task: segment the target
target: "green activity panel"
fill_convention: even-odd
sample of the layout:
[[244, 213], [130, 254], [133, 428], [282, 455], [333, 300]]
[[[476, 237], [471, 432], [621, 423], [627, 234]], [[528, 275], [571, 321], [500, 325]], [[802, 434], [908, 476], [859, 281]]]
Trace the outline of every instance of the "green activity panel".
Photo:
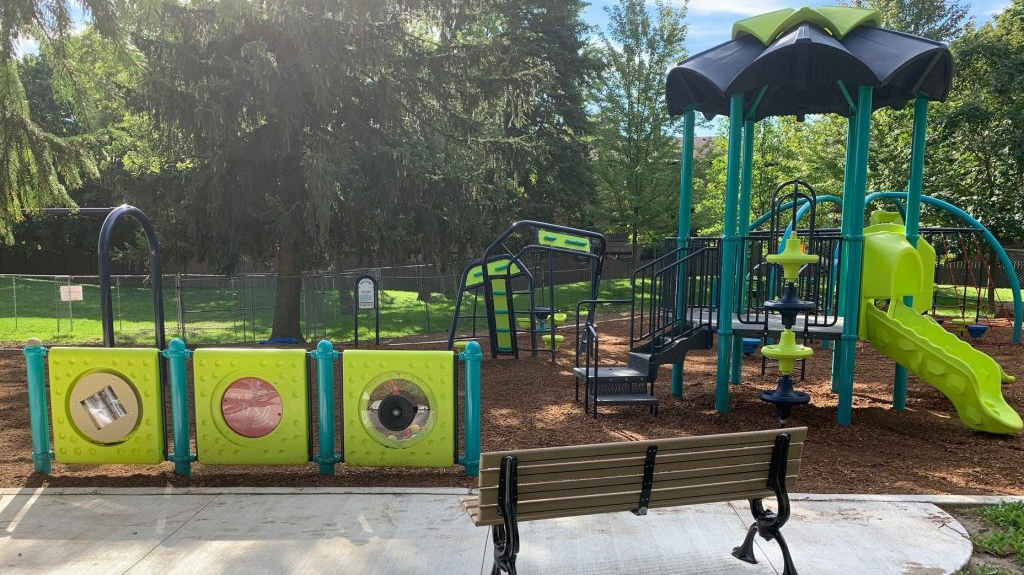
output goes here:
[[50, 398], [53, 414], [54, 458], [64, 463], [103, 464], [156, 464], [163, 461], [164, 432], [158, 351], [154, 349], [59, 348], [49, 350]]
[[[518, 265], [514, 264], [507, 258], [495, 260], [489, 263], [487, 267], [488, 276], [492, 278], [496, 276], [506, 277], [510, 275], [515, 276], [519, 275], [521, 271]], [[470, 288], [481, 284], [483, 280], [483, 271], [479, 265], [469, 269], [463, 288]]]
[[405, 351], [347, 350], [343, 355], [343, 398], [344, 460], [347, 465], [369, 467], [448, 467], [454, 463], [455, 412], [454, 403], [455, 366], [452, 353], [447, 351]]
[[591, 241], [589, 237], [579, 236], [575, 236], [570, 234], [553, 232], [542, 229], [538, 231], [538, 244], [544, 246], [549, 246], [574, 251], [589, 253], [591, 252]]
[[307, 356], [303, 349], [201, 349], [194, 352], [196, 431], [198, 459], [203, 464], [248, 464], [267, 465], [304, 464], [309, 460], [308, 443], [308, 417]]

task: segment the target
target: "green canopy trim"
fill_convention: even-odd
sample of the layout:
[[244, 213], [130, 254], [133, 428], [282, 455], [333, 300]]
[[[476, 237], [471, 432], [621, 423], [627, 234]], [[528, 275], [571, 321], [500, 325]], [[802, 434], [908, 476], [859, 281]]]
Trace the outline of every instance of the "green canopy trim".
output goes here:
[[745, 34], [753, 35], [764, 44], [768, 45], [787, 31], [802, 23], [812, 23], [822, 28], [838, 39], [842, 38], [851, 31], [860, 26], [881, 26], [881, 11], [872, 9], [837, 6], [824, 6], [812, 8], [804, 6], [798, 9], [787, 8], [740, 20], [734, 24], [732, 34], [733, 40]]

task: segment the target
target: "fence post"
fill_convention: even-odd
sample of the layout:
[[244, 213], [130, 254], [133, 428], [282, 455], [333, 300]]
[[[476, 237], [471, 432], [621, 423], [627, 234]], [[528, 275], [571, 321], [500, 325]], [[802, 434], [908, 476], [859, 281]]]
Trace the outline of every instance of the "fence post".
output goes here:
[[333, 363], [340, 355], [334, 348], [331, 342], [325, 339], [319, 342], [315, 351], [309, 353], [317, 362], [318, 429], [319, 447], [319, 454], [314, 460], [319, 465], [320, 475], [335, 475], [335, 465], [342, 459], [334, 454], [334, 367]]
[[30, 412], [30, 422], [32, 441], [32, 456], [35, 472], [49, 475], [51, 471], [51, 461], [54, 455], [50, 449], [49, 426], [49, 417], [46, 399], [46, 384], [43, 360], [48, 351], [37, 338], [27, 340], [23, 353], [26, 359], [27, 380]]
[[190, 476], [191, 470], [191, 462], [197, 459], [190, 452], [186, 359], [191, 355], [191, 351], [186, 348], [184, 341], [179, 338], [174, 338], [169, 344], [168, 349], [161, 351], [161, 355], [167, 359], [169, 364], [169, 376], [171, 392], [173, 439], [173, 454], [168, 454], [168, 459], [174, 462], [176, 475]]
[[480, 404], [481, 372], [481, 362], [483, 355], [480, 345], [475, 341], [468, 341], [465, 350], [457, 356], [465, 365], [465, 455], [460, 461], [464, 467], [467, 476], [477, 476], [479, 472], [480, 451], [481, 447], [480, 428], [481, 411]]
[[12, 297], [13, 301], [14, 323], [14, 327], [16, 331], [18, 328], [17, 297], [17, 290], [16, 286], [17, 276], [12, 276]]

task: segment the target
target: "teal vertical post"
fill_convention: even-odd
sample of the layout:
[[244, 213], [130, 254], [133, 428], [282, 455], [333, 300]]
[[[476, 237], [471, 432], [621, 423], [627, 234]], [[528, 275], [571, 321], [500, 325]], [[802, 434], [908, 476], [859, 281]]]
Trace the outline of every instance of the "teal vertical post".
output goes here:
[[730, 95], [730, 121], [728, 145], [722, 244], [722, 264], [719, 291], [717, 363], [716, 386], [716, 409], [720, 412], [728, 412], [730, 368], [733, 341], [732, 324], [732, 315], [734, 303], [737, 241], [737, 204], [739, 193], [739, 179], [743, 125], [743, 93]]
[[46, 390], [45, 371], [43, 358], [47, 355], [48, 351], [38, 339], [32, 338], [26, 342], [23, 353], [26, 359], [27, 382], [29, 401], [31, 435], [32, 439], [32, 456], [35, 472], [50, 475], [52, 467], [51, 463], [53, 456], [50, 446], [49, 416], [46, 398]]
[[853, 180], [849, 197], [843, 202], [848, 205], [849, 225], [846, 238], [847, 270], [845, 280], [844, 327], [841, 339], [842, 356], [837, 421], [840, 425], [850, 425], [852, 420], [853, 383], [855, 363], [855, 349], [858, 336], [858, 328], [862, 267], [864, 216], [873, 91], [872, 85], [859, 86], [856, 119], [856, 161], [852, 172]]
[[[686, 247], [690, 231], [692, 202], [692, 175], [694, 151], [695, 111], [689, 108], [684, 114], [683, 133], [681, 144], [679, 198], [678, 207], [677, 230], [677, 249]], [[672, 368], [671, 391], [672, 396], [679, 398], [683, 397], [682, 370], [682, 364], [674, 364]], [[677, 296], [676, 317], [681, 317], [684, 313], [684, 306], [682, 284], [684, 280], [682, 268], [680, 269], [677, 283], [676, 298]]]
[[465, 364], [465, 454], [461, 461], [467, 476], [477, 476], [479, 472], [479, 465], [481, 446], [480, 428], [481, 424], [480, 390], [481, 386], [481, 362], [483, 355], [480, 345], [474, 341], [470, 341], [463, 352], [457, 356]]
[[190, 452], [190, 433], [187, 382], [186, 360], [191, 354], [181, 339], [175, 338], [170, 341], [166, 350], [162, 350], [161, 355], [168, 360], [168, 375], [171, 394], [173, 442], [173, 453], [167, 458], [174, 462], [176, 475], [189, 476], [191, 472], [191, 462], [195, 459]]
[[[840, 282], [837, 295], [837, 305], [841, 317], [845, 312], [844, 303], [846, 298], [845, 289], [847, 284], [848, 258], [849, 253], [846, 242], [849, 235], [849, 229], [851, 218], [849, 214], [851, 197], [854, 180], [853, 172], [856, 161], [857, 137], [857, 125], [855, 111], [848, 119], [848, 128], [844, 172], [844, 182], [841, 225], [841, 235], [843, 242], [840, 252], [838, 266]], [[833, 347], [832, 364], [832, 389], [833, 393], [839, 393], [842, 367], [843, 346], [838, 344]]]
[[[915, 101], [910, 163], [907, 189], [908, 193], [905, 220], [905, 229], [908, 242], [913, 246], [918, 247], [920, 214], [926, 141], [928, 98], [919, 95]], [[907, 371], [904, 366], [897, 364], [895, 370], [893, 392], [893, 409], [899, 411], [905, 410], [907, 391]], [[904, 303], [908, 306], [913, 306], [913, 296], [904, 296]]]
[[[738, 215], [738, 233], [740, 240], [737, 245], [742, 246], [742, 239], [750, 233], [752, 170], [754, 147], [754, 120], [746, 120], [743, 127], [743, 141], [741, 163], [741, 176]], [[733, 344], [733, 353], [731, 369], [731, 384], [741, 384], [743, 351], [742, 338], [735, 336]], [[741, 272], [738, 277], [738, 298], [741, 306], [746, 304], [746, 284], [747, 254], [745, 249], [739, 257], [739, 268]]]
[[329, 340], [321, 340], [310, 354], [316, 360], [317, 368], [318, 426], [318, 455], [315, 459], [319, 466], [320, 475], [335, 475], [335, 465], [340, 461], [340, 457], [336, 456], [334, 450], [335, 441], [334, 430], [334, 362], [340, 355]]

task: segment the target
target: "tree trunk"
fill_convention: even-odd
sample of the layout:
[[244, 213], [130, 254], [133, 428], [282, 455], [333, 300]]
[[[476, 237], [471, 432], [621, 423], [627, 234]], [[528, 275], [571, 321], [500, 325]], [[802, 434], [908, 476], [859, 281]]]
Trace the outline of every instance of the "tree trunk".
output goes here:
[[301, 252], [297, 246], [291, 242], [285, 241], [278, 247], [277, 266], [277, 283], [275, 308], [271, 339], [291, 338], [304, 343], [300, 322], [302, 279], [302, 257]]

